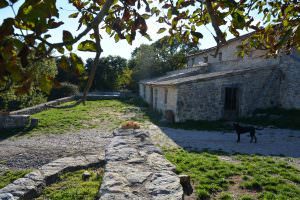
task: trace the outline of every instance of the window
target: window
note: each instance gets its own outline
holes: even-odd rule
[[[191,66],[194,66],[195,60],[195,58],[192,58],[191,62]]]
[[[236,110],[237,108],[237,94],[238,88],[228,87],[226,88],[225,89],[225,110]]]
[[[168,90],[169,89],[165,89],[164,98],[164,103],[167,104]]]
[[[220,60],[218,61],[222,61],[222,52],[221,52],[217,55],[219,55],[218,59]]]
[[[207,63],[208,61],[208,56],[204,57],[204,63]]]

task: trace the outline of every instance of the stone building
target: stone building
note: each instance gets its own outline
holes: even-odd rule
[[[280,107],[288,109],[300,109],[300,52],[295,50],[289,55],[282,55],[275,58],[266,58],[264,52],[259,50],[254,50],[248,55],[242,58],[237,55],[237,47],[247,35],[241,37],[232,39],[220,48],[216,56],[216,47],[210,48],[188,56],[188,63],[186,69],[170,72],[164,76],[149,80],[144,80],[139,83],[139,92],[141,97],[155,109],[163,113],[173,113],[175,122],[182,122],[188,120],[206,120],[229,119],[249,115],[257,109],[275,107]]]

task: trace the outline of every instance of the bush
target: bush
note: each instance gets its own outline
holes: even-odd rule
[[[75,85],[67,82],[64,82],[59,85],[61,86],[55,87],[51,90],[51,92],[49,98],[49,100],[52,100],[65,97],[74,95],[78,94],[79,91],[78,86]]]
[[[16,96],[12,88],[11,90],[5,92],[1,94],[0,95],[0,110],[5,111],[12,111],[28,107],[33,106],[38,104],[43,103],[47,101],[47,97],[46,96],[43,92],[33,89],[27,94],[28,93]]]

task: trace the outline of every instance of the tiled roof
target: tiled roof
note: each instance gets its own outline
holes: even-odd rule
[[[208,73],[201,74],[175,79],[164,81],[159,81],[150,83],[150,85],[165,86],[178,85],[190,83],[194,82],[205,81],[213,79],[222,78],[222,77],[238,75],[247,73],[256,72],[261,70],[265,70],[270,69],[275,67],[275,65],[270,65],[268,66],[263,67],[259,67],[253,68],[254,67],[243,69],[237,70],[223,71]]]

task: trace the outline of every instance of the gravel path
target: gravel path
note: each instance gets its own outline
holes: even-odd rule
[[[209,131],[193,131],[178,129],[165,128],[161,128],[161,131],[168,136],[178,145],[187,149],[200,151],[205,149],[214,150],[221,150],[230,153],[238,152],[239,153],[251,154],[272,155],[282,155],[292,157],[300,157],[300,131],[291,130],[283,129],[274,129],[266,128],[262,130],[257,130],[258,143],[249,143],[250,139],[249,134],[245,134],[241,135],[241,143],[236,143],[237,136],[234,132],[228,133]]]
[[[16,168],[20,169],[29,168],[36,168],[41,166],[52,161],[62,157],[83,155],[92,154],[99,154],[100,151],[104,151],[105,146],[110,142],[112,136],[112,132],[107,132],[100,130],[94,129],[89,130],[84,130],[72,133],[68,133],[59,135],[55,135],[49,134],[45,135],[28,137],[12,138],[0,141],[0,171],[6,167],[11,168]]]

